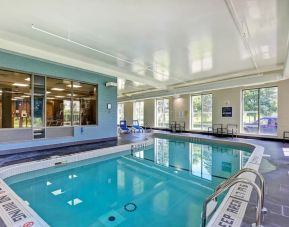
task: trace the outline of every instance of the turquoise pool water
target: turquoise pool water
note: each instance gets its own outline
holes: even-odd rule
[[[135,151],[132,156],[130,151],[118,156],[111,156],[94,159],[19,175],[11,177],[5,180],[8,185],[50,225],[54,227],[95,226],[200,226],[201,220],[202,205],[205,198],[210,195],[218,184],[242,167],[250,156],[250,152],[226,146],[191,143],[156,138],[154,146],[143,151]]]

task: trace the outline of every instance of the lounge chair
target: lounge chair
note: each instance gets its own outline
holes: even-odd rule
[[[176,126],[176,130],[177,132],[181,132],[185,131],[185,122],[180,122],[182,123],[177,123]]]
[[[127,123],[126,120],[121,120],[120,123],[119,128],[119,132],[122,133],[129,133],[132,131],[127,127]]]
[[[170,131],[172,132],[176,132],[176,123],[177,125],[176,121],[172,121],[169,125]]]
[[[238,129],[238,125],[236,124],[227,124],[227,128],[224,128],[222,133],[224,134],[222,135],[226,135],[234,137],[234,136],[237,137]]]
[[[223,129],[223,124],[213,124],[212,127],[208,127],[208,133],[212,133],[213,134],[218,135],[222,134],[224,127]]]
[[[133,124],[132,127],[134,132],[138,131],[139,132],[143,132],[144,131],[142,127],[139,125],[139,121],[137,120],[133,120]]]
[[[289,131],[284,131],[283,134],[283,142],[286,142],[286,140],[289,140]]]

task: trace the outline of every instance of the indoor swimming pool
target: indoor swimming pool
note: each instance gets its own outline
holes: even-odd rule
[[[190,142],[173,139],[159,138],[154,138],[154,143],[149,146],[119,153],[76,162],[57,165],[49,168],[19,174],[6,178],[5,181],[13,190],[28,205],[49,225],[53,227],[82,226],[80,227],[110,226],[200,226],[203,201],[213,192],[216,186],[243,167],[248,160],[252,152],[248,147],[236,147],[214,143]]]

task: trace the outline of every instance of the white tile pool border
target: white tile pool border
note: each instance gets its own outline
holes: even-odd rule
[[[245,184],[239,183],[230,189],[221,203],[211,218],[206,226],[209,227],[217,227],[232,226],[237,227],[241,226],[249,201],[252,191],[252,187]],[[215,143],[231,145],[238,145],[242,147],[246,146],[247,147],[253,149],[252,153],[244,167],[247,168],[251,168],[258,171],[259,167],[261,163],[264,151],[264,147],[253,144],[235,141],[231,141],[213,138],[202,138],[183,135],[173,134],[169,134],[155,133],[154,136],[162,136],[166,138],[184,139],[189,141],[196,142],[208,142],[212,141]],[[243,173],[237,178],[244,178],[255,182],[256,175],[252,173]]]
[[[0,200],[0,216],[8,227],[12,226],[15,227],[26,227],[27,222],[34,225],[27,225],[27,227],[45,227],[50,226],[18,196],[13,191],[3,180],[11,176],[27,172],[38,170],[55,166],[56,163],[71,163],[84,160],[117,153],[129,150],[131,150],[132,146],[145,145],[150,145],[154,143],[153,139],[148,139],[150,140],[100,149],[74,154],[50,158],[48,159],[18,164],[0,168],[0,187],[6,194],[1,194],[0,190],[0,197],[7,194],[12,201],[16,204],[19,209],[25,213],[26,218],[14,222],[9,214],[9,212],[5,211]],[[232,222],[232,226],[240,226],[248,203],[245,198],[250,198],[252,188],[248,186],[243,199],[238,199],[239,192],[237,188],[242,188],[240,184],[238,184],[231,188],[209,222],[207,226],[224,226],[228,221]],[[236,142],[218,139],[211,139],[174,134],[160,133],[155,133],[156,136],[164,136],[168,138],[184,139],[188,141],[197,142],[208,142],[213,141],[214,143],[249,147],[254,149],[245,167],[252,168],[258,171],[264,150],[263,147],[248,143]],[[240,209],[237,211],[230,212],[231,203],[237,201],[239,205]],[[255,175],[250,173],[244,173],[239,177],[255,180]]]

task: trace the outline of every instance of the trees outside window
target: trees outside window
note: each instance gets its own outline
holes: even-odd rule
[[[142,101],[137,101],[133,103],[133,120],[138,120],[139,124],[140,125],[144,126],[144,102]]]
[[[262,88],[246,90],[243,91],[243,117],[242,122],[243,128],[243,132],[247,133],[258,134],[266,134],[275,135],[277,134],[278,120],[278,87],[270,87],[268,88]]]
[[[165,98],[163,99],[157,99],[156,102],[155,106],[156,112],[155,120],[156,124],[156,127],[164,128],[168,128],[169,124],[169,99]]]
[[[124,104],[122,103],[118,103],[118,108],[117,117],[118,121],[117,119],[117,124],[120,124],[120,121],[123,120],[124,120]]]
[[[191,101],[191,127],[192,129],[205,130],[212,126],[212,94],[208,94],[206,95],[200,95],[192,96]]]

